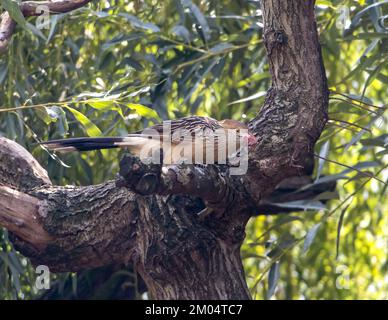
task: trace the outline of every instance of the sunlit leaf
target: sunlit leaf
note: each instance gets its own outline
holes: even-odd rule
[[[152,118],[160,120],[160,118],[158,114],[155,110],[140,104],[130,103],[125,106],[134,111],[141,116],[148,118]]]
[[[230,105],[237,104],[237,103],[241,103],[253,100],[258,99],[265,96],[266,94],[266,92],[264,91],[260,91],[250,96],[234,101],[228,104]]]
[[[325,205],[319,201],[313,200],[297,200],[299,201],[295,201],[276,203],[269,203],[279,207],[286,208],[293,208],[303,210],[325,210],[327,209]]]
[[[76,120],[80,122],[84,128],[87,134],[92,137],[95,136],[102,136],[102,133],[98,127],[87,117],[79,111],[71,107],[67,106],[66,105],[66,109],[70,111],[76,119]]]
[[[320,150],[319,155],[318,164],[318,168],[317,172],[316,181],[320,178],[323,168],[323,167],[329,151],[330,141],[328,141],[324,143]]]

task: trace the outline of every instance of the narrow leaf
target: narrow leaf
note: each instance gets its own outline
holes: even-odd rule
[[[274,262],[276,263],[273,263],[269,271],[268,282],[268,286],[267,299],[269,299],[274,295],[276,287],[277,287],[278,281],[280,275],[279,268],[279,262]]]
[[[228,104],[229,105],[231,105],[245,102],[257,99],[262,97],[266,95],[266,92],[264,91],[260,91],[250,96],[237,100],[234,101]]]
[[[349,143],[345,146],[344,151],[345,152],[352,146],[358,142],[362,137],[364,134],[368,132],[367,130],[363,129],[362,129],[353,137]],[[374,117],[373,117],[369,123],[365,128],[368,129],[370,129],[376,120],[380,118],[381,116],[382,115],[378,115]]]
[[[344,216],[347,210],[350,205],[349,203],[341,212],[339,219],[337,228],[336,245],[336,259],[338,259],[339,252],[340,238],[340,233],[342,228]]]
[[[329,151],[330,141],[329,139],[327,142],[325,142],[321,149],[319,153],[319,161],[318,165],[316,181],[319,179],[323,169],[323,167]]]
[[[188,8],[194,17],[195,19],[201,27],[201,31],[203,35],[205,42],[209,41],[210,39],[210,28],[206,18],[202,13],[198,7],[190,0],[181,0],[183,7]]]
[[[276,203],[269,203],[279,207],[286,208],[291,208],[307,210],[327,210],[326,206],[322,203],[320,201],[312,200],[297,200],[299,201],[295,201]]]
[[[23,14],[20,9],[19,5],[16,1],[12,0],[2,0],[2,5],[4,9],[8,12],[12,19],[16,21],[17,23],[23,27],[27,26],[26,25],[26,21]]]
[[[190,42],[190,33],[187,28],[181,25],[175,25],[171,30],[172,33],[179,37],[180,37],[186,41],[186,42]]]
[[[154,32],[160,32],[160,28],[154,24],[149,22],[143,22],[136,17],[132,15],[125,13],[120,13],[119,15],[124,17],[131,23],[133,27],[141,29],[148,30]]]
[[[76,120],[80,122],[85,129],[86,133],[90,136],[102,136],[102,133],[98,127],[87,117],[83,114],[77,110],[68,106],[65,106],[67,110],[69,110],[73,115],[76,119]]]
[[[319,223],[315,225],[307,232],[306,237],[304,243],[303,249],[303,253],[306,253],[310,247],[321,225],[321,223]]]
[[[135,112],[141,116],[148,118],[153,118],[159,120],[160,120],[160,118],[158,114],[155,110],[141,104],[129,103],[130,104],[126,104],[126,107],[135,111]]]

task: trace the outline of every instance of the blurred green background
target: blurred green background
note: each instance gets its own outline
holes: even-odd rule
[[[38,141],[75,136],[122,135],[159,121],[193,114],[246,121],[254,116],[262,104],[266,90],[270,87],[270,76],[264,47],[262,43],[262,20],[259,1],[251,0],[222,1],[216,0],[173,0],[163,1],[139,0],[119,1],[96,1],[71,13],[20,21],[8,51],[0,57],[0,135],[14,140],[27,148],[48,171],[54,183],[84,185],[99,183],[115,177],[118,170],[118,152],[113,150],[99,152],[66,154],[56,158],[38,145]],[[250,221],[242,253],[248,284],[254,299],[388,299],[388,199],[387,195],[388,165],[387,103],[388,99],[388,1],[317,1],[316,14],[329,86],[332,92],[330,102],[330,120],[316,147],[317,163],[314,178],[337,180],[337,191],[326,193],[316,201],[330,199],[324,210],[306,203],[306,211],[269,217],[260,216]],[[28,260],[15,251],[8,239],[7,231],[0,228],[0,299],[145,298],[140,281],[130,268],[123,266],[112,266],[84,272],[52,275],[50,291],[35,289],[36,272]],[[5,7],[13,0],[2,0]]]

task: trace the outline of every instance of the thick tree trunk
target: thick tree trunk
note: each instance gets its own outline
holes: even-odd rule
[[[230,176],[228,168],[220,166],[172,166],[165,168],[143,165],[138,159],[128,156],[121,161],[121,180],[95,186],[83,187],[63,187],[53,186],[44,170],[22,147],[5,139],[0,139],[0,223],[14,233],[14,244],[36,264],[46,264],[54,271],[76,271],[111,264],[130,263],[144,280],[152,297],[158,299],[250,299],[239,251],[245,235],[245,226],[250,217],[256,214],[276,213],[280,209],[271,203],[271,199],[281,199],[274,189],[283,179],[310,173],[313,161],[313,148],[326,122],[327,116],[328,93],[314,16],[314,1],[301,1],[263,0],[264,38],[273,79],[273,84],[257,117],[250,122],[250,129],[258,139],[257,147],[250,153],[248,173],[242,176]],[[196,215],[204,209],[210,213],[204,218]]]
[[[224,226],[201,224],[195,214],[196,208],[185,209],[181,207],[184,202],[181,196],[173,196],[169,199],[163,198],[154,198],[150,204],[150,199],[142,199],[139,203],[142,219],[138,221],[139,236],[133,261],[137,270],[141,275],[148,287],[151,297],[159,299],[249,299],[249,294],[245,280],[240,254],[240,248],[243,238],[243,230],[248,217],[241,217],[241,221],[231,224],[230,233],[226,236],[218,233],[217,229],[224,230]]]

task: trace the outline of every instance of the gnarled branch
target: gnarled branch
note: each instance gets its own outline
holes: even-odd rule
[[[164,299],[216,299],[249,299],[240,256],[240,247],[244,239],[246,223],[251,216],[258,213],[275,213],[283,210],[272,203],[272,199],[292,199],[276,193],[276,187],[286,178],[311,174],[313,163],[313,148],[327,120],[328,93],[314,16],[314,1],[301,1],[263,0],[264,36],[273,82],[262,108],[250,124],[250,128],[257,138],[259,144],[250,152],[248,174],[233,178],[221,166],[197,167],[173,167],[147,166],[130,157],[120,163],[122,180],[86,187],[60,187],[51,185],[43,169],[33,160],[24,162],[20,158],[32,159],[16,144],[2,138],[0,145],[6,144],[10,149],[0,148],[0,173],[3,197],[0,207],[0,222],[16,234],[15,245],[35,263],[45,263],[57,271],[78,270],[114,262],[131,262],[147,284],[152,297]],[[19,220],[10,221],[10,211],[6,209],[10,188],[18,191],[15,201],[31,203],[21,218],[27,223],[29,217],[35,216],[37,223],[30,226],[43,237],[30,237],[17,225]],[[206,207],[222,208],[222,215],[202,221],[195,215]],[[20,171],[10,163],[25,163],[25,169]],[[9,151],[17,156],[12,160]]]
[[[20,9],[24,17],[36,16],[40,16],[44,13],[55,14],[64,13],[72,11],[84,6],[92,0],[55,0],[53,1],[29,1],[23,2],[19,4]],[[0,53],[6,51],[8,45],[16,26],[16,22],[11,18],[8,12],[4,12],[1,16],[0,27]],[[45,8],[45,10],[41,9]]]

